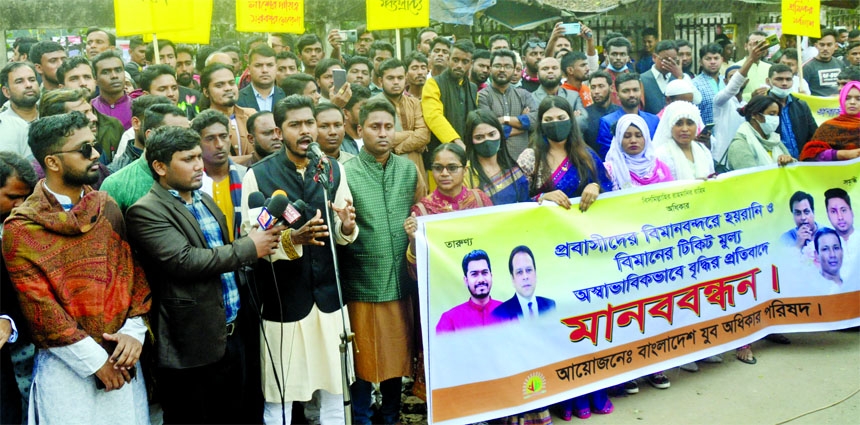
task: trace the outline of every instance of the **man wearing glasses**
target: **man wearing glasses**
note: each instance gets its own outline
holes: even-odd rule
[[[498,117],[506,134],[507,146],[508,151],[513,158],[517,158],[522,151],[527,147],[532,120],[536,119],[537,109],[533,96],[525,89],[511,86],[510,82],[513,75],[516,58],[514,52],[504,49],[492,51],[491,64],[491,85],[478,93],[478,106],[491,111]]]
[[[538,64],[544,57],[546,43],[536,38],[531,38],[523,45],[522,56],[525,67],[522,74],[521,87],[532,93],[540,87],[540,83],[538,75]]]
[[[138,361],[147,329],[142,317],[150,310],[150,290],[142,270],[132,256],[121,211],[107,193],[93,190],[91,186],[99,177],[98,154],[89,121],[81,112],[40,118],[31,125],[28,143],[47,176],[36,185],[34,193],[10,216],[4,227],[3,249],[11,279],[17,290],[22,311],[30,326],[32,340],[37,348],[30,408],[35,410],[30,417],[51,423],[146,423],[149,418],[145,387]]]

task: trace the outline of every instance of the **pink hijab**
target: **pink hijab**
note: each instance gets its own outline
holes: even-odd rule
[[[852,88],[856,88],[860,91],[860,81],[848,81],[840,92],[839,98],[840,102],[840,114],[846,115],[846,109],[845,104],[848,93]],[[857,114],[856,117],[860,117],[860,114]]]

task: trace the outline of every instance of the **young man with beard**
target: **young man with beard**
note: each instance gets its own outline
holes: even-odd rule
[[[589,82],[593,104],[586,108],[588,115],[588,121],[586,126],[582,129],[584,141],[596,152],[600,152],[601,148],[597,143],[597,137],[601,118],[614,112],[621,108],[612,102],[612,95],[614,94],[613,79],[608,72],[599,71],[591,74]]]
[[[260,404],[255,416],[242,409],[248,399],[242,320],[242,312],[251,308],[239,294],[244,285],[242,268],[252,266],[258,258],[274,254],[282,226],[263,231],[253,230],[248,235],[231,242],[225,218],[210,196],[201,191],[203,172],[202,150],[199,135],[188,128],[164,127],[150,135],[146,154],[149,168],[154,179],[150,191],[128,210],[127,217],[130,235],[148,276],[158,283],[153,294],[155,313],[151,317],[155,343],[156,376],[165,423],[255,423],[260,421]]]
[[[477,49],[473,56],[473,61],[469,79],[477,86],[478,91],[480,91],[486,87],[490,72],[490,51],[483,49]]]
[[[145,145],[145,139],[143,127],[143,123],[145,112],[150,106],[158,104],[164,104],[173,105],[172,101],[166,97],[153,95],[143,95],[132,100],[132,128],[124,133],[120,146],[122,153],[118,148],[118,153],[112,162],[107,167],[113,174],[136,160],[142,156]]]
[[[9,107],[0,113],[0,150],[13,152],[31,161],[34,159],[33,155],[27,142],[30,123],[39,117],[36,105],[39,101],[40,95],[35,67],[28,62],[9,62],[0,71],[0,89],[5,97],[9,98]]]
[[[138,159],[107,177],[99,189],[111,195],[123,212],[149,191],[154,180],[147,162],[145,148],[147,139],[155,129],[165,126],[173,126],[189,128],[190,124],[182,110],[171,104],[153,104],[145,110],[140,132],[143,141],[144,151]]]
[[[805,101],[790,95],[793,82],[793,74],[788,66],[780,64],[770,66],[768,78],[766,82],[771,88],[767,93],[776,99],[780,105],[779,124],[776,130],[781,135],[781,140],[793,158],[798,158],[805,144],[811,139],[818,127],[810,108]]]
[[[695,77],[692,70],[693,53],[691,44],[687,40],[679,39],[674,41],[678,51],[678,58],[680,62],[683,74],[691,78],[691,79]]]
[[[241,107],[253,109],[257,111],[271,111],[274,104],[285,97],[284,91],[279,87],[275,85],[276,69],[276,54],[272,48],[264,44],[256,47],[249,53],[249,64],[250,84],[240,90],[237,105]]]
[[[560,61],[562,70],[566,80],[562,85],[563,89],[577,92],[579,95],[585,108],[591,106],[593,102],[588,85],[586,83],[590,78],[588,59],[584,53],[580,52],[572,52],[563,56]]]
[[[396,111],[395,120],[396,134],[393,138],[391,147],[394,153],[405,157],[414,163],[420,172],[422,184],[426,186],[424,165],[422,155],[430,141],[430,132],[425,123],[420,100],[404,95],[406,80],[406,74],[404,64],[397,59],[388,59],[378,66],[383,92],[382,96],[394,106]]]
[[[493,279],[489,257],[484,250],[475,250],[470,252],[463,258],[462,265],[464,276],[463,280],[470,295],[467,301],[443,313],[436,326],[436,334],[450,333],[472,328],[487,326],[498,322],[497,318],[492,315],[492,311],[503,302],[494,299],[489,295],[492,289]]]
[[[255,113],[254,109],[239,107],[236,103],[238,96],[238,89],[232,67],[217,63],[206,67],[201,74],[201,84],[204,96],[209,102],[209,109],[219,112],[229,118],[230,124],[228,128],[230,135],[230,155],[234,157],[234,161],[243,162],[253,151],[253,147],[247,136],[247,119]]]
[[[95,92],[96,84],[90,63],[87,59],[81,56],[67,59],[57,71],[57,76],[63,89],[82,89],[86,91],[85,98],[90,99]],[[115,118],[102,114],[97,109],[92,109],[98,121],[96,138],[100,146],[105,147],[113,146],[117,149],[112,154],[114,159],[122,154],[127,144],[122,143],[125,133],[129,133],[129,141],[133,136],[132,129],[125,130],[120,121]],[[108,148],[108,155],[101,158],[106,161],[110,158],[111,152]],[[104,154],[104,150],[100,151]]]
[[[242,194],[242,179],[247,168],[237,164],[230,160],[229,153],[230,143],[229,120],[224,114],[211,109],[203,112],[191,121],[191,128],[199,134],[204,168],[204,173],[201,190],[211,196],[226,218],[227,228],[231,231],[228,240],[232,241],[239,237],[241,220],[240,202]]]
[[[114,124],[118,127],[108,132],[102,132],[99,123],[99,117],[88,100],[89,91],[82,89],[60,89],[47,93],[42,97],[40,105],[40,117],[50,116],[68,113],[75,111],[80,112],[89,120],[91,130],[96,136],[96,143],[95,148],[100,152],[100,178],[92,186],[98,190],[103,180],[110,172],[106,165],[113,160],[121,134],[118,122],[114,120]],[[106,134],[105,138],[100,138],[100,134]]]
[[[713,103],[713,98],[717,93],[725,88],[725,84],[720,78],[720,70],[722,66],[722,56],[723,48],[718,44],[714,43],[703,46],[699,51],[700,67],[701,73],[692,80],[694,86],[698,89],[702,96],[702,100],[699,105],[703,121],[706,126],[711,126],[714,124]]]
[[[399,423],[401,402],[401,377],[410,375],[415,345],[413,302],[415,290],[408,277],[406,253],[409,238],[404,230],[404,221],[409,217],[411,206],[421,198],[425,190],[414,165],[407,160],[391,153],[396,133],[395,125],[396,113],[390,102],[374,97],[361,108],[359,129],[364,139],[364,145],[358,156],[346,162],[344,167],[349,176],[349,187],[354,196],[357,222],[363,234],[346,248],[342,257],[344,297],[348,305],[349,318],[356,335],[354,346],[356,379],[351,388],[355,424],[371,424],[372,383],[378,381],[382,398],[381,413],[385,424]]]
[[[281,234],[281,242],[273,255],[258,262],[258,268],[274,269],[276,273],[256,273],[256,280],[262,302],[263,333],[270,349],[262,352],[262,386],[265,399],[264,423],[281,423],[283,417],[291,417],[293,401],[310,400],[314,391],[319,390],[321,423],[344,423],[341,370],[338,346],[345,325],[339,300],[329,231],[333,232],[335,242],[340,245],[352,244],[359,235],[352,198],[343,166],[337,161],[330,161],[332,184],[327,188],[313,179],[318,166],[308,156],[308,146],[316,140],[318,134],[312,101],[304,96],[292,95],[276,104],[273,115],[284,141],[284,148],[255,164],[247,173],[243,182],[242,215],[246,229],[257,221],[248,208],[249,194],[260,191],[267,198],[277,190],[284,190],[292,200],[303,199],[308,206],[300,213],[306,222],[297,230],[288,229]],[[277,285],[274,276],[289,277],[289,285]],[[331,224],[321,211],[330,207]],[[281,363],[289,367],[280,368]]]
[[[532,94],[536,105],[540,104],[542,100],[548,96],[557,96],[565,98],[570,103],[580,129],[587,125],[587,113],[578,92],[565,89],[561,86],[561,80],[562,72],[559,60],[551,57],[548,57],[541,60],[538,65],[539,70],[538,74],[540,85]]]
[[[279,150],[282,146],[282,140],[280,134],[277,130],[272,113],[268,111],[260,111],[251,116],[248,120],[247,125],[248,136],[254,147],[254,152],[249,160],[241,165],[249,167],[269,155]]]
[[[598,152],[602,159],[604,158],[609,149],[614,133],[611,129],[623,114],[637,114],[644,119],[648,125],[650,134],[655,134],[660,119],[655,115],[644,111],[640,109],[641,95],[641,86],[638,73],[626,73],[617,75],[615,82],[615,88],[621,103],[621,108],[616,111],[604,116],[600,119],[596,144],[600,148]]]
[[[370,89],[359,84],[351,84],[351,88],[353,95],[343,109],[344,119],[344,127],[345,133],[343,142],[341,146],[341,150],[350,154],[357,155],[363,143],[358,128],[360,109],[371,96]]]
[[[531,123],[537,116],[537,106],[531,93],[521,88],[511,86],[510,81],[515,71],[516,56],[513,51],[503,49],[492,52],[491,62],[491,85],[478,93],[478,106],[491,111],[499,118],[507,137],[507,151],[514,160],[528,146]]]
[[[535,92],[540,86],[538,64],[544,57],[546,42],[533,37],[528,40],[523,44],[522,51],[522,57],[524,62],[525,68],[523,69],[521,83],[520,87],[530,92]]]
[[[194,53],[192,48],[187,45],[180,45],[176,47],[176,66],[175,68],[177,81],[180,86],[195,90],[199,90],[199,82],[194,79],[194,72],[195,68],[194,59]]]
[[[836,48],[836,39],[837,35],[835,31],[831,29],[823,29],[819,39],[811,39],[810,42],[814,41],[815,46],[818,50],[818,55],[803,66],[803,75],[809,84],[810,90],[812,95],[825,97],[838,95],[839,91],[836,77],[841,71],[844,66],[841,60],[833,56]]]
[[[317,123],[318,131],[318,142],[322,151],[327,155],[337,160],[342,164],[356,155],[354,155],[341,149],[344,138],[345,132],[344,114],[342,109],[330,103],[326,103],[317,106],[314,112]]]
[[[476,106],[477,86],[468,79],[467,73],[470,68],[472,55],[474,51],[474,44],[468,40],[459,40],[452,48],[448,68],[440,75],[429,79],[425,85],[421,103],[425,122],[433,134],[428,149],[424,157],[425,168],[429,166],[430,154],[439,144],[453,142],[464,146],[461,137],[464,131],[466,117]]]
[[[430,62],[430,75],[427,77],[436,77],[440,75],[448,68],[450,58],[451,50],[453,43],[448,38],[442,37],[437,37],[432,40],[432,46],[428,55]]]
[[[319,61],[324,58],[324,51],[321,40],[316,34],[306,33],[298,39],[296,47],[303,65],[303,73],[312,76],[314,75],[315,68]]]
[[[59,43],[52,41],[41,41],[30,48],[29,59],[35,66],[36,72],[41,76],[42,82],[42,93],[59,88],[59,82],[56,76],[56,71],[68,57],[63,47]]]
[[[99,176],[98,153],[94,148],[95,135],[89,129],[89,121],[79,112],[39,118],[31,127],[29,144],[47,177],[37,184],[34,192],[7,220],[4,226],[3,251],[11,279],[16,288],[22,311],[29,325],[33,342],[37,348],[30,405],[30,420],[64,423],[106,424],[111,423],[146,423],[149,419],[146,390],[138,360],[147,328],[142,317],[150,310],[150,289],[126,239],[126,229],[121,211],[106,193],[89,187]]]
[[[427,80],[428,68],[428,59],[424,54],[418,51],[414,51],[405,57],[403,62],[406,66],[406,87],[405,94],[420,100],[423,93],[423,88]]]
[[[92,65],[99,90],[99,96],[92,100],[93,107],[101,113],[118,119],[122,124],[125,130],[131,128],[131,99],[125,92],[125,73],[121,56],[113,50],[108,50],[95,57],[92,61]]]

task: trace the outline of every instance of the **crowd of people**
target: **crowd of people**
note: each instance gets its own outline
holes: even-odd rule
[[[833,161],[860,158],[860,30],[825,30],[805,48],[786,44],[771,56],[764,32],[751,31],[742,44],[747,56],[734,62],[734,42],[723,35],[695,52],[688,41],[663,39],[652,28],[641,32],[643,51],[634,34],[610,33],[598,45],[587,25],[572,36],[558,23],[546,38],[532,37],[517,46],[501,33],[478,42],[446,36],[429,27],[419,31],[415,50],[401,56],[380,34],[358,27],[353,43],[337,28],[322,38],[315,34],[258,36],[222,47],[182,45],[159,39],[157,46],[132,37],[126,60],[108,29],[87,30],[85,55],[70,57],[57,41],[18,38],[10,62],[0,70],[3,104],[0,114],[0,215],[4,220],[0,332],[3,423],[149,423],[149,402],[160,402],[165,423],[291,423],[295,401],[311,423],[399,423],[403,377],[415,377],[415,394],[424,388],[415,244],[418,216],[520,202],[549,202],[586,212],[604,193],[675,180],[708,179],[718,172],[799,161]],[[566,420],[613,412],[608,388],[560,404],[558,415]],[[799,93],[839,97],[840,114],[819,126]],[[488,320],[500,303],[474,291],[468,302],[475,321]],[[501,420],[513,423],[544,424],[553,422],[547,407]],[[296,216],[271,224],[259,207],[286,203]],[[660,371],[643,378],[655,388],[670,388],[668,377]],[[344,374],[348,375],[351,410],[344,411]],[[636,379],[614,390],[631,394],[639,391]],[[737,351],[738,360],[755,363],[747,345]],[[801,221],[796,232],[819,241]]]

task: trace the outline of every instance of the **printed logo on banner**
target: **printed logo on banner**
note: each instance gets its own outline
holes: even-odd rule
[[[538,394],[542,394],[546,392],[546,379],[544,375],[540,372],[536,372],[529,375],[525,380],[523,386],[523,398],[526,399]]]

